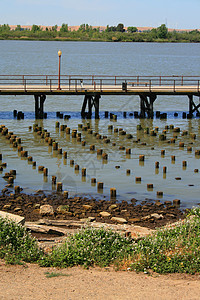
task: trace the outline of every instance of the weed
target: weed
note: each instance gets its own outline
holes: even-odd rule
[[[59,272],[45,272],[46,277],[49,278],[58,277],[63,276],[67,276],[67,277],[72,275],[68,274],[64,274]]]

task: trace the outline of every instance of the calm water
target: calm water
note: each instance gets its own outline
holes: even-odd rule
[[[97,194],[96,187],[91,186],[90,181],[93,176],[104,183],[104,196],[108,197],[110,188],[116,187],[119,200],[124,199],[128,200],[134,197],[140,201],[146,198],[157,199],[156,191],[164,191],[163,201],[178,198],[182,200],[182,207],[189,207],[200,202],[199,195],[200,173],[194,173],[194,168],[200,168],[200,161],[194,154],[195,149],[200,149],[200,123],[198,119],[189,120],[175,119],[171,117],[174,111],[180,112],[188,110],[188,97],[159,96],[155,103],[154,109],[167,112],[171,112],[167,120],[152,120],[122,119],[122,111],[130,112],[139,110],[139,96],[105,96],[101,98],[100,109],[102,113],[106,110],[113,112],[118,111],[118,121],[112,124],[117,128],[122,128],[133,135],[134,139],[130,140],[108,132],[108,125],[112,122],[103,118],[99,121],[91,120],[91,128],[103,135],[107,135],[111,139],[111,144],[104,144],[93,137],[82,132],[83,139],[87,142],[85,148],[65,135],[55,130],[56,111],[70,112],[72,118],[68,121],[61,120],[60,122],[67,125],[73,129],[78,129],[78,124],[83,122],[80,118],[80,110],[83,98],[79,96],[48,96],[45,105],[45,110],[48,114],[48,119],[38,123],[49,131],[53,137],[57,140],[64,151],[68,151],[69,159],[65,161],[54,153],[38,137],[28,130],[28,127],[34,123],[34,100],[32,96],[1,96],[0,124],[4,124],[22,138],[24,148],[28,150],[38,165],[45,165],[49,170],[48,179],[44,181],[43,176],[26,161],[21,159],[6,140],[0,136],[0,150],[3,154],[3,160],[9,165],[5,171],[12,169],[18,170],[15,184],[23,187],[26,192],[32,192],[38,189],[43,189],[51,191],[51,176],[56,175],[63,184],[65,190],[69,190],[71,194]],[[62,74],[132,75],[200,75],[200,44],[113,43],[65,42],[4,41],[0,41],[0,74],[57,74],[58,62],[57,50],[62,49]],[[160,143],[157,137],[150,137],[137,131],[136,126],[141,123],[143,127],[154,128],[158,125],[160,133],[167,125],[172,124],[190,132],[197,134],[197,140],[192,140],[189,135],[183,137],[179,133],[178,140],[175,144]],[[97,148],[103,148],[109,155],[108,163],[104,164],[97,158],[96,153],[90,153],[89,144],[95,144]],[[81,172],[77,174],[68,162],[73,158],[77,164],[88,169],[85,181],[81,179]],[[18,121],[13,119],[12,113],[13,109],[22,110],[25,114],[25,120]],[[132,149],[131,157],[127,157],[124,151],[118,151],[121,144]],[[139,154],[145,154],[146,159],[144,165],[140,165],[138,160]],[[179,150],[178,144],[180,140],[186,142],[184,150]],[[187,147],[190,143],[194,143],[192,153],[187,153]],[[2,177],[4,172],[0,176],[0,188],[4,187],[6,183]],[[142,176],[141,184],[135,184],[135,176]],[[147,191],[147,183],[154,183],[153,191]],[[155,160],[160,162],[159,172],[155,172]],[[163,178],[162,167],[167,166],[167,176]],[[176,155],[176,164],[171,164],[171,155]],[[187,160],[187,169],[182,169],[182,160]],[[166,156],[161,158],[160,149],[166,149]],[[126,169],[131,169],[131,176],[126,176]],[[138,138],[147,144],[134,143]],[[170,139],[174,133],[169,131],[167,135]],[[112,142],[116,142],[117,146],[113,147]],[[182,177],[178,182],[175,177]],[[121,166],[117,170],[115,166]]]

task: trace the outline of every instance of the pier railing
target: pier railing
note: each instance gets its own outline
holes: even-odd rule
[[[58,86],[58,82],[60,79],[60,86],[61,90],[66,91],[79,91],[83,90],[104,91],[109,90],[116,91],[123,90],[127,91],[129,90],[140,89],[151,92],[155,88],[158,90],[166,91],[170,89],[175,92],[178,89],[191,88],[199,93],[200,91],[200,76],[180,76],[176,75],[170,76],[128,76],[84,75],[61,75],[60,78],[56,75],[0,75],[0,91],[7,90],[21,90],[25,91],[30,90],[40,90],[49,91],[56,90]]]

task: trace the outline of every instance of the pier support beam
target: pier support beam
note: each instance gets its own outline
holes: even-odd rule
[[[35,119],[43,119],[44,117],[44,103],[46,99],[46,95],[34,95],[35,101]]]
[[[199,115],[200,111],[199,112],[200,105],[200,97],[199,99],[199,103],[197,104],[194,102],[193,97],[195,95],[188,95],[189,101],[189,115],[190,115],[192,116],[194,112],[197,112]]]
[[[146,96],[148,95],[140,94],[140,116],[141,118],[145,118],[147,115],[147,118],[153,118],[153,104],[157,97],[157,95],[153,94]]]
[[[85,95],[82,107],[81,114],[82,118],[86,118],[91,119],[92,115],[92,108],[94,105],[95,111],[95,119],[99,119],[99,104],[100,94],[91,95],[85,94]],[[86,111],[87,105],[88,107],[88,111]]]

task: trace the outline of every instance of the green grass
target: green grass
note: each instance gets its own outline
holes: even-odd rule
[[[60,246],[53,248],[52,252],[48,254],[43,253],[39,248],[35,239],[26,231],[24,227],[7,220],[0,219],[0,258],[4,258],[9,263],[38,262],[40,266],[51,267],[59,267],[61,268],[81,265],[87,268],[91,266],[98,266],[103,267],[112,265],[118,268],[132,270],[138,272],[149,273],[150,270],[159,273],[200,273],[200,208],[193,208],[186,219],[178,225],[169,229],[159,229],[150,237],[142,238],[137,241],[124,237],[117,233],[103,228],[98,229],[88,228],[68,237],[65,243]],[[45,274],[50,277],[65,276],[61,273],[52,273]]]
[[[45,274],[47,278],[51,278],[63,276],[67,276],[67,277],[71,275],[69,274],[65,274],[58,272],[45,272]]]

